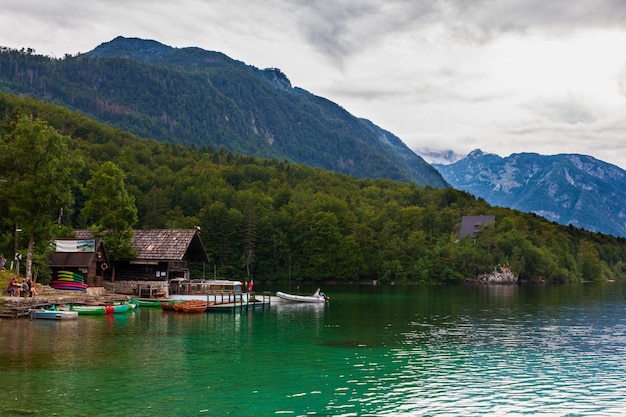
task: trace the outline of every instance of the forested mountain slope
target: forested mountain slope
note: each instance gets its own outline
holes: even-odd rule
[[[221,277],[249,279],[248,270],[256,280],[329,281],[348,282],[357,281],[455,283],[506,265],[523,280],[554,283],[587,280],[625,279],[626,273],[626,240],[553,223],[535,215],[489,205],[483,200],[450,188],[438,189],[384,179],[360,179],[278,160],[261,159],[232,153],[139,139],[126,132],[96,122],[62,107],[0,93],[0,149],[8,150],[11,145],[17,118],[31,115],[48,123],[68,138],[68,147],[81,153],[85,168],[76,176],[80,186],[74,190],[74,203],[70,208],[50,207],[49,223],[61,234],[71,228],[85,228],[89,226],[82,213],[86,198],[81,189],[104,162],[111,161],[125,173],[126,189],[135,198],[139,220],[136,228],[201,228],[200,234],[211,261],[209,268]],[[497,222],[481,229],[477,237],[458,239],[456,235],[462,216],[494,215]],[[10,215],[5,201],[0,200],[0,251],[11,253],[17,220]],[[11,187],[12,172],[2,171],[0,167],[3,191]],[[50,248],[47,240],[36,243],[41,255]],[[20,249],[28,246],[27,238],[18,233]],[[194,278],[203,273],[201,264]],[[40,265],[40,278],[45,269]]]
[[[232,59],[221,53],[194,48],[173,48],[154,41],[119,37],[84,54],[57,59],[36,55],[30,51],[18,51],[7,49],[0,50],[0,91],[28,96],[77,110],[92,118],[140,136],[166,142],[228,150],[239,154],[276,158],[364,178],[385,178],[436,187],[447,186],[440,174],[412,151],[397,137],[368,121],[355,117],[338,105],[299,88],[294,88],[286,76],[277,68],[261,70]]]

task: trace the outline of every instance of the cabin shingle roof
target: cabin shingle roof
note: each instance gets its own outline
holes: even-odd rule
[[[131,239],[133,248],[137,253],[136,260],[183,260],[187,256],[191,256],[199,261],[208,262],[207,256],[196,229],[150,229],[146,230],[135,230],[133,238]],[[88,230],[76,230],[77,238],[91,238],[92,232]]]
[[[138,252],[137,259],[170,260],[182,260],[184,257],[196,233],[196,229],[155,229],[151,230],[137,230],[132,238],[133,248]]]

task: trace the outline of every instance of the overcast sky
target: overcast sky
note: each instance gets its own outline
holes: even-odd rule
[[[118,36],[152,39],[173,47],[193,46],[216,51],[259,68],[279,67],[294,85],[334,101],[356,116],[363,117],[400,137],[410,148],[450,149],[463,154],[477,148],[504,156],[519,152],[558,153],[583,153],[626,168],[626,0],[201,0],[0,0],[0,46],[33,48],[39,54],[59,57],[88,51]]]

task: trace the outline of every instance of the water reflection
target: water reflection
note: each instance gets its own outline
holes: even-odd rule
[[[123,316],[83,317],[74,322],[0,321],[0,372],[7,383],[0,401],[0,415],[10,415],[20,410],[36,415],[157,415],[231,415],[238,416],[283,414],[300,415],[522,415],[619,415],[626,406],[626,320],[623,316],[624,298],[623,285],[607,286],[539,287],[436,287],[331,289],[332,302],[328,305],[275,304],[268,309],[204,314],[181,314],[146,308]]]

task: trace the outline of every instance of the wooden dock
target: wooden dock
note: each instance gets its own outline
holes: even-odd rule
[[[53,295],[45,295],[33,297],[18,297],[8,296],[0,297],[0,318],[22,318],[29,317],[29,309],[49,308],[54,305],[65,304],[87,304],[102,303],[106,304],[116,302],[125,301],[133,297],[128,295],[118,294],[112,294],[93,296],[82,294],[75,294],[77,291],[63,291],[59,290]],[[251,293],[245,300],[241,299],[235,299],[231,301],[225,296],[221,299],[218,297],[208,311],[231,311],[270,307],[271,294],[267,291],[260,294]],[[142,300],[151,301],[155,301],[154,298],[142,298]],[[156,299],[159,301],[168,301],[163,299]]]
[[[233,311],[238,309],[242,310],[253,309],[259,307],[264,308],[270,306],[271,295],[270,292],[264,292],[260,295],[253,292],[244,297],[232,297],[232,295],[224,294],[213,294],[215,301],[208,304],[207,311]]]

